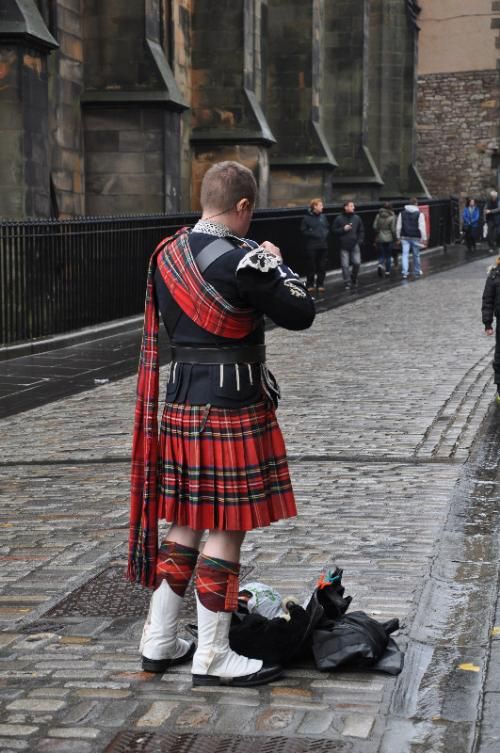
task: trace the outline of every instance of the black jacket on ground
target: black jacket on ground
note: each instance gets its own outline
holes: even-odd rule
[[[500,267],[494,267],[489,270],[484,289],[482,299],[482,320],[484,325],[487,329],[492,327],[494,317],[500,317]]]
[[[361,218],[356,214],[341,213],[334,221],[332,227],[332,232],[339,240],[340,244],[340,248],[349,251],[362,244],[364,240],[364,227]],[[352,227],[349,231],[344,231],[344,226],[351,223]]]
[[[305,241],[306,250],[327,249],[327,240],[329,233],[329,225],[327,219],[323,213],[318,214],[309,209],[307,213],[303,218],[300,229]]]

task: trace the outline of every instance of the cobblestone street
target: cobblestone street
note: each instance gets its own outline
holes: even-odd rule
[[[274,329],[268,335],[268,361],[284,392],[278,413],[288,450],[300,516],[249,534],[243,549],[243,572],[275,587],[283,594],[306,595],[323,568],[335,563],[344,569],[343,583],[356,608],[383,620],[398,616],[403,626],[395,638],[408,655],[400,677],[362,672],[321,674],[307,661],[289,668],[284,679],[257,689],[191,688],[189,664],[158,677],[141,672],[137,648],[149,594],[121,578],[127,551],[129,458],[136,377],[130,377],[0,420],[2,452],[0,458],[0,628],[0,751],[28,751],[32,753],[102,753],[106,751],[169,751],[160,741],[173,733],[274,739],[272,750],[285,750],[280,740],[295,741],[297,751],[409,753],[490,752],[500,743],[488,729],[477,742],[485,690],[485,719],[498,702],[500,682],[487,678],[488,656],[497,657],[500,635],[495,614],[498,585],[498,543],[496,451],[485,455],[478,442],[486,428],[495,429],[491,362],[494,340],[483,335],[479,303],[489,259],[483,259],[320,313],[310,331],[295,333]],[[188,622],[195,615],[189,598],[183,616]],[[486,462],[493,476],[482,476]]]

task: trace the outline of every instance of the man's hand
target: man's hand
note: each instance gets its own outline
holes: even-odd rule
[[[269,241],[265,241],[260,244],[260,245],[264,250],[276,256],[277,256],[281,263],[283,261],[280,249]]]
[[[344,227],[344,231],[347,232],[351,230],[352,228],[352,224],[346,224]]]
[[[494,329],[490,327],[485,329],[485,334],[488,336],[492,336],[494,333]]]

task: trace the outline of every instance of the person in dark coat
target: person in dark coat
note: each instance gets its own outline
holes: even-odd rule
[[[361,245],[364,240],[364,228],[362,220],[355,212],[355,206],[353,200],[344,202],[343,211],[334,221],[332,227],[332,233],[339,239],[342,272],[345,289],[357,288],[358,276],[361,263]]]
[[[480,212],[474,199],[468,199],[463,211],[462,220],[462,224],[464,236],[468,251],[471,252],[476,250],[476,243],[479,237]]]
[[[488,269],[487,277],[482,297],[482,321],[485,328],[485,334],[492,337],[495,331],[493,327],[493,322],[496,317],[496,340],[494,357],[493,361],[494,379],[497,389],[496,402],[500,404],[500,328],[498,325],[500,314],[500,255],[496,260],[496,264]]]
[[[316,289],[318,293],[325,293],[324,283],[326,272],[328,253],[327,239],[329,234],[329,223],[323,212],[324,206],[321,199],[317,198],[310,201],[310,208],[302,220],[300,229],[305,242],[305,247],[308,262],[306,284],[309,293],[314,293]]]
[[[500,240],[500,199],[496,190],[491,190],[489,196],[489,198],[484,207],[484,215],[488,230],[487,238],[489,246],[489,253],[498,253],[498,244]]]
[[[373,228],[376,234],[375,240],[379,256],[377,271],[380,277],[389,276],[391,271],[391,265],[394,243],[397,239],[396,232],[396,217],[394,212],[390,203],[385,203],[382,208],[378,211],[373,224]]]
[[[225,684],[243,687],[267,683],[281,675],[282,667],[243,657],[231,650],[228,639],[232,611],[237,607],[240,551],[246,532],[297,514],[283,439],[275,414],[280,389],[265,362],[265,315],[288,330],[308,329],[315,317],[314,302],[297,275],[283,262],[280,249],[267,240],[261,244],[244,237],[249,229],[258,189],[252,171],[235,161],[216,163],[206,172],[201,187],[202,217],[191,230],[185,228],[161,242],[153,254],[148,273],[144,330],[139,368],[133,442],[128,579],[155,588],[140,643],[143,670],[158,673],[192,658],[192,680],[194,687]],[[194,577],[198,622],[198,646],[177,636],[177,622],[190,578]],[[158,432],[159,366],[158,336],[160,313],[171,345],[170,369],[161,424]],[[163,519],[171,525],[165,540],[158,546],[158,523]],[[205,529],[209,533],[201,553],[199,547]]]

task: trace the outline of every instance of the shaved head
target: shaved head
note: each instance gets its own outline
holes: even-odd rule
[[[235,161],[225,161],[214,164],[205,174],[201,185],[200,202],[203,210],[225,212],[234,208],[241,199],[248,199],[252,208],[255,204],[257,192],[257,185],[253,174],[250,169]]]

